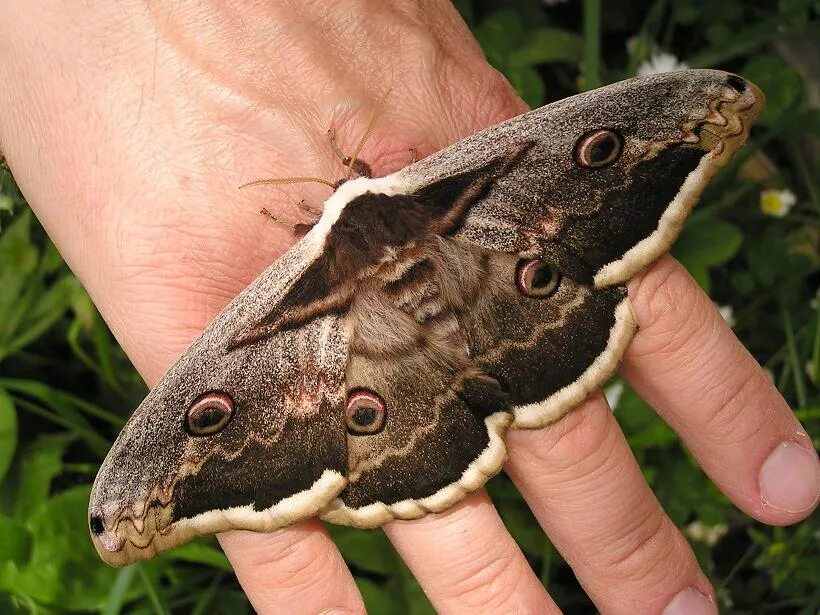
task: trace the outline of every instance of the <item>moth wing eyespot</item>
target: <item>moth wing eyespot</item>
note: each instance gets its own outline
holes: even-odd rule
[[[726,81],[728,86],[732,88],[740,94],[742,94],[747,88],[747,82],[742,78],[733,74],[728,76]]]
[[[521,294],[533,298],[548,298],[556,292],[560,284],[561,276],[556,269],[544,261],[535,259],[522,259],[517,264],[515,276],[516,285]]]
[[[203,394],[190,405],[185,416],[185,429],[192,436],[203,436],[212,435],[222,430],[228,423],[232,417],[234,408],[233,400],[227,394],[213,391]]]
[[[92,533],[98,536],[104,532],[104,523],[102,517],[99,515],[91,513],[90,517],[89,526]]]
[[[574,157],[577,165],[588,168],[601,168],[611,165],[619,158],[623,150],[623,138],[617,131],[606,129],[597,129],[586,133],[579,138],[574,147]]]
[[[348,395],[345,418],[348,432],[354,435],[371,435],[380,432],[384,427],[386,420],[386,406],[381,397],[374,392],[363,388],[353,389]]]

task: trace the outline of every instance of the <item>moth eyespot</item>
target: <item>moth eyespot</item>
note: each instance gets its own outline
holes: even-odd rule
[[[190,435],[199,436],[211,435],[223,429],[231,419],[234,406],[233,400],[226,394],[219,392],[210,392],[201,396],[190,405],[187,411],[185,424],[186,430]]]
[[[623,138],[615,131],[604,129],[599,129],[587,133],[580,138],[575,145],[574,155],[577,164],[583,167],[592,168],[600,168],[610,165],[618,159],[623,149]]]
[[[348,394],[346,412],[346,425],[349,432],[354,435],[369,435],[377,433],[383,429],[386,419],[386,409],[384,401],[375,393],[366,389],[355,389]]]
[[[104,531],[104,525],[102,517],[96,514],[91,514],[89,523],[91,532],[95,535],[101,535]]]
[[[518,289],[523,295],[534,298],[546,298],[551,296],[556,292],[561,280],[561,275],[556,269],[543,261],[534,259],[522,260],[518,264],[516,270],[516,284]]]
[[[730,75],[727,79],[727,84],[736,91],[741,94],[746,90],[747,84],[745,80],[740,77],[736,75]]]

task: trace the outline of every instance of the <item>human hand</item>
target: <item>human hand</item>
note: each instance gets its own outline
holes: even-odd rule
[[[258,214],[260,202],[282,219],[299,219],[298,200],[319,204],[328,190],[310,185],[236,192],[236,185],[257,178],[313,174],[335,180],[342,172],[324,134],[333,125],[342,143],[355,143],[378,95],[393,87],[388,104],[362,156],[381,175],[407,164],[411,147],[423,155],[525,109],[507,83],[488,67],[473,39],[448,2],[280,2],[234,12],[223,6],[184,6],[156,3],[63,9],[10,1],[3,7],[17,18],[1,20],[0,83],[0,145],[29,201],[147,382],[153,384],[221,308],[294,240],[291,234]],[[820,473],[811,444],[776,390],[679,265],[667,257],[632,283],[630,293],[641,328],[623,362],[623,375],[675,428],[716,483],[746,512],[767,523],[791,523],[808,515],[816,503]],[[712,599],[712,591],[686,543],[649,490],[603,397],[597,394],[557,424],[543,430],[509,433],[509,472],[555,545],[560,549],[599,608],[605,612],[659,612],[682,591],[706,610],[681,607],[680,613],[712,612],[716,609],[689,587]],[[385,531],[440,611],[557,611],[482,491],[445,514],[387,525]],[[361,599],[341,557],[318,522],[311,521],[266,536],[236,531],[219,537],[251,601],[259,612],[361,610]],[[777,469],[778,457],[793,464]]]

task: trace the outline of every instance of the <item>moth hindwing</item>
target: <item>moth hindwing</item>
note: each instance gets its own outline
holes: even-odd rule
[[[90,503],[89,529],[101,557],[115,566],[146,558],[200,535],[234,528],[269,531],[317,514],[333,522],[367,527],[445,510],[498,472],[505,458],[504,434],[509,427],[536,428],[557,420],[610,376],[636,328],[624,284],[667,250],[708,181],[742,144],[764,101],[758,89],[738,77],[717,71],[695,70],[636,78],[563,100],[489,128],[385,178],[348,180],[326,201],[319,223],[222,311],[141,404],[115,442],[96,479]]]

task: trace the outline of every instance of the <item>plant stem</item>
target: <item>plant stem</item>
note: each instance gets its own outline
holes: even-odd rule
[[[583,32],[584,36],[583,47],[583,65],[584,87],[587,91],[601,86],[600,68],[601,9],[600,0],[584,0],[584,18]]]
[[[805,386],[803,379],[803,371],[801,367],[795,340],[791,317],[786,306],[781,306],[784,327],[786,335],[789,358],[792,368],[796,397],[797,397],[798,407],[802,408],[807,405]]]

